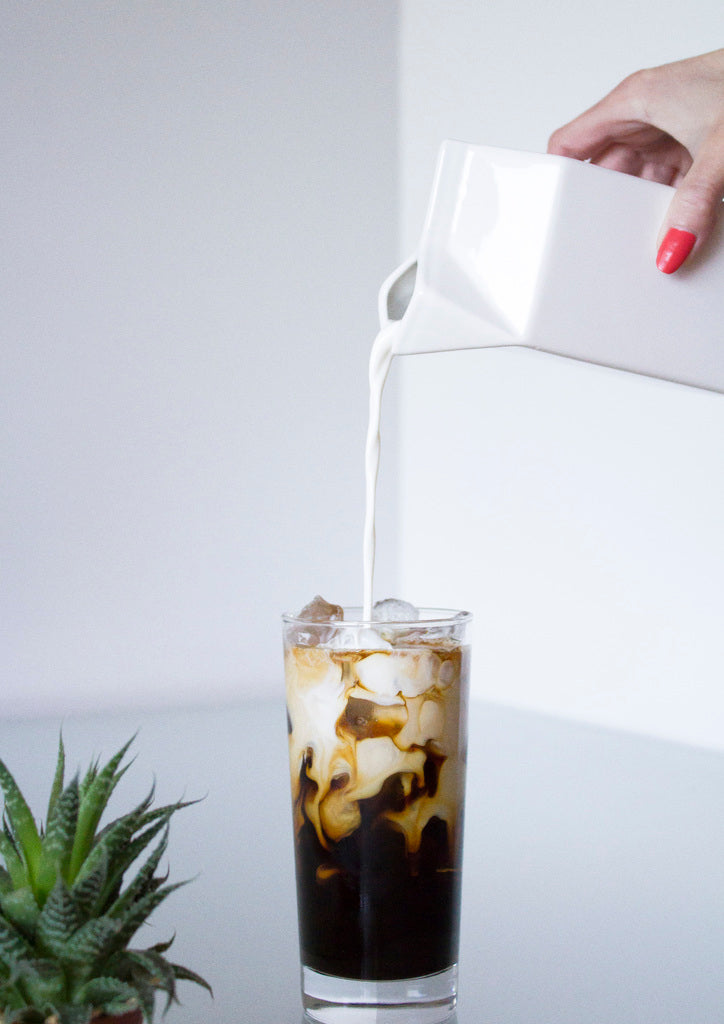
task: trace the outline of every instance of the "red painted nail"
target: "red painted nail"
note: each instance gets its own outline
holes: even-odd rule
[[[678,270],[690,253],[696,241],[696,235],[691,232],[676,228],[670,228],[666,234],[658,252],[656,263],[659,270],[667,274],[671,274]]]

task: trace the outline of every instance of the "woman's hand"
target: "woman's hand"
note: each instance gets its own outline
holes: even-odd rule
[[[674,273],[693,249],[702,245],[712,232],[724,195],[724,48],[704,55],[633,73],[593,107],[554,133],[549,140],[548,152],[582,160],[677,187],[660,233],[657,266],[665,273]]]

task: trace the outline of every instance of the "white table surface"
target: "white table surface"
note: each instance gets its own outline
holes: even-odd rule
[[[724,755],[474,702],[471,712],[460,987],[457,1024],[720,1024],[724,1019]],[[121,814],[144,796],[155,775],[159,802],[204,796],[203,802],[180,813],[173,822],[167,863],[173,880],[195,876],[189,886],[173,894],[137,938],[140,946],[177,934],[171,957],[206,976],[215,989],[215,1000],[186,982],[179,985],[182,1004],[169,1010],[168,1024],[301,1024],[284,703],[277,697],[227,708],[67,717],[62,724],[70,768],[85,767],[93,753],[108,758],[137,727],[136,761],[114,794],[114,811]],[[54,766],[59,719],[0,720],[0,755],[15,773],[34,809],[44,807]]]

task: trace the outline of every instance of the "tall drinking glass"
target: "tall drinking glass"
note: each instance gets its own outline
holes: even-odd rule
[[[284,615],[283,621],[303,1004],[309,1018],[325,1023],[436,1024],[451,1016],[456,1001],[470,648],[468,642],[470,614],[438,609],[420,609],[418,622],[361,621],[360,609],[344,609],[344,620],[319,622]]]

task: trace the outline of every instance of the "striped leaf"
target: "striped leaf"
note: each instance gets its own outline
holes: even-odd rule
[[[213,992],[212,988],[206,980],[198,974],[187,968],[177,964],[170,964],[177,980],[188,980],[205,988],[213,998]]]
[[[145,806],[145,800],[140,807],[113,822],[100,834],[77,874],[74,884],[82,882],[84,878],[96,871],[99,864],[104,858],[107,866],[107,873],[103,891],[98,901],[100,911],[105,907],[109,894],[119,887],[120,879],[130,861],[129,857],[133,858],[133,837]]]
[[[156,991],[153,985],[141,979],[134,979],[133,986],[136,991],[140,1006],[144,1015],[144,1020],[150,1023],[153,1021],[155,1005],[155,995]]]
[[[135,822],[130,814],[115,821],[98,839],[74,877],[74,884],[81,882],[83,878],[95,871],[99,862],[104,858],[109,863],[113,863],[130,841],[135,828]]]
[[[55,805],[63,790],[64,783],[65,761],[65,751],[61,732],[59,739],[59,747],[55,773],[50,794],[46,819],[46,822],[50,822],[52,818]]]
[[[63,956],[67,942],[81,924],[81,919],[74,901],[64,881],[60,877],[48,897],[38,918],[36,928],[36,939],[39,949],[46,950],[50,955]]]
[[[78,814],[78,822],[69,864],[68,877],[69,881],[75,880],[81,866],[92,846],[98,824],[112,792],[128,766],[119,771],[119,765],[135,737],[134,735],[114,756],[94,778],[82,796]]]
[[[0,831],[0,856],[5,862],[6,869],[3,878],[3,889],[7,888],[6,878],[10,878],[10,888],[19,889],[20,886],[28,885],[28,872],[25,865],[16,852],[14,847],[3,831]]]
[[[168,951],[173,944],[175,940],[175,933],[170,939],[157,943],[150,947],[151,951],[158,953],[164,953]]]
[[[96,760],[90,764],[81,782],[79,789],[80,798],[83,799],[97,776],[99,768],[99,759]]]
[[[146,800],[130,814],[116,822],[98,838],[96,847],[90,853],[89,860],[95,856],[97,847],[107,846],[109,850],[109,870],[101,902],[101,906],[106,906],[115,899],[120,890],[124,874],[166,823],[161,819],[140,835],[136,834],[144,817]]]
[[[29,886],[24,886],[16,890],[0,895],[0,909],[7,920],[11,923],[30,941],[34,941],[36,926],[40,911],[34,895]]]
[[[0,854],[3,858],[13,886],[19,888],[28,884],[28,875],[24,864],[11,837],[4,830],[0,832]]]
[[[64,958],[72,963],[85,965],[97,961],[105,960],[119,944],[120,923],[105,917],[100,917],[92,920],[81,926],[66,943],[63,950]]]
[[[12,879],[8,871],[4,868],[0,866],[0,894],[11,892],[13,889],[13,884]]]
[[[77,775],[54,802],[53,807],[42,842],[42,849],[36,884],[36,892],[41,903],[45,901],[59,876],[66,877],[77,824],[79,807],[78,780]]]
[[[125,946],[136,932],[158,906],[174,891],[187,884],[187,880],[177,883],[168,885],[148,893],[133,905],[125,910],[121,916],[117,919],[121,926],[119,934],[119,945]]]
[[[169,1003],[175,999],[175,988],[176,976],[171,965],[164,957],[150,949],[146,950],[126,950],[124,955],[132,966],[133,977],[143,976],[153,986],[166,992],[169,997]]]
[[[24,961],[16,966],[15,976],[16,982],[26,996],[29,1003],[36,1007],[42,1007],[47,1004],[63,1000],[65,992],[66,982],[65,974],[60,964],[54,961],[37,959]]]
[[[108,857],[105,849],[101,848],[98,856],[94,858],[94,866],[92,870],[77,878],[71,890],[72,896],[81,916],[85,919],[89,918],[92,914],[101,912],[102,896],[107,878],[107,871]]]
[[[11,970],[17,961],[32,956],[32,949],[17,928],[8,921],[0,917],[0,962]]]
[[[122,916],[126,909],[135,903],[153,888],[154,875],[160,861],[167,847],[169,831],[168,824],[161,841],[132,881],[108,910],[109,915],[116,917]],[[155,835],[162,826],[164,822],[159,822],[146,831]],[[146,838],[147,832],[141,836],[144,840],[142,849],[153,836]]]
[[[100,1009],[109,1014],[120,1013],[135,1008],[138,1003],[138,998],[135,988],[131,985],[116,978],[100,976],[92,979],[83,985],[75,994],[75,999],[81,1003],[90,1003],[96,1010]]]
[[[109,872],[109,876],[104,895],[107,905],[115,899],[120,889],[120,883],[123,875],[163,827],[167,825],[175,812],[194,804],[199,801],[181,801],[148,811],[147,807],[153,797],[153,789],[146,800],[132,813],[141,812],[135,827],[135,831],[150,826],[130,841],[123,844],[122,851],[110,858],[113,866],[113,873]],[[105,835],[102,835],[101,841],[105,841]],[[114,822],[110,828],[116,827]]]
[[[0,787],[3,791],[5,799],[5,812],[11,828],[14,839],[27,869],[31,884],[34,882],[41,852],[41,839],[34,818],[14,778],[2,760],[0,760]]]

